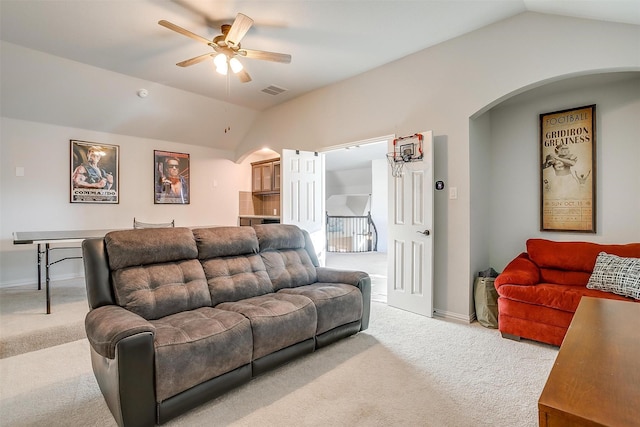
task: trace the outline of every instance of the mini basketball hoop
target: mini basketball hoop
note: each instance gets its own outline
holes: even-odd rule
[[[403,176],[405,164],[423,160],[422,142],[423,140],[423,135],[416,133],[416,134],[394,139],[393,144],[394,151],[387,153],[387,159],[392,170],[392,176],[397,178]]]
[[[392,176],[396,178],[403,176],[403,170],[404,164],[409,160],[404,160],[403,157],[396,156],[396,152],[395,151],[386,154],[388,162],[391,167],[392,172]]]

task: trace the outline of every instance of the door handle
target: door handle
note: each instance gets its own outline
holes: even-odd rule
[[[417,233],[424,234],[422,235],[429,236],[430,234],[430,230],[426,229],[423,231],[417,231]]]

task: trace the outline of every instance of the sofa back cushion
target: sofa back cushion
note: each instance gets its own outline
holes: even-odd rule
[[[317,282],[317,274],[316,269],[305,247],[305,237],[302,231],[295,225],[275,224],[255,225],[254,228],[259,242],[260,254],[275,291],[285,288],[289,288],[307,285]]]
[[[227,226],[229,227],[196,228],[192,230],[196,242],[199,259],[204,260],[217,257],[253,254],[257,254],[259,250],[259,244],[254,229],[250,227]]]
[[[531,260],[541,268],[583,272],[590,274],[593,270],[597,257],[600,252],[604,252],[625,257],[640,257],[640,243],[633,243],[616,245],[612,244],[601,244],[589,242],[559,242],[542,239],[529,239],[527,242],[527,251]]]
[[[197,248],[191,230],[184,228],[165,228],[163,229],[140,229],[110,232],[105,237],[105,244],[112,276],[115,300],[119,305],[149,320],[153,320],[178,312],[212,305],[203,269],[197,258]]]
[[[549,283],[563,285],[567,285],[586,286],[590,276],[590,274],[582,271],[570,271],[546,268],[540,268],[540,283]]]
[[[198,250],[191,230],[187,228],[157,228],[155,229],[142,229],[115,231],[107,233],[105,237],[105,243],[107,251],[110,269],[116,270],[131,266],[146,265],[197,258]]]
[[[211,299],[211,304],[215,306],[223,302],[233,302],[273,292],[273,288],[262,259],[258,253],[258,240],[252,227],[219,227],[193,230],[199,253],[199,257],[203,267]]]

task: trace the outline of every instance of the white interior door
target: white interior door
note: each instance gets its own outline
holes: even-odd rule
[[[281,154],[281,223],[294,224],[309,232],[320,264],[325,266],[325,256],[324,245],[325,241],[324,190],[324,154],[320,153],[284,149]]]
[[[432,131],[422,132],[423,160],[404,164],[402,177],[391,177],[391,168],[388,167],[389,199],[388,281],[387,298],[389,305],[429,317],[433,317],[433,138]],[[393,151],[393,142],[389,142],[389,152]]]

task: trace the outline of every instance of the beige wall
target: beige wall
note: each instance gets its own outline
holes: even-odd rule
[[[435,308],[441,314],[468,319],[474,314],[470,290],[477,267],[490,261],[490,251],[480,242],[486,237],[487,211],[481,207],[482,217],[472,221],[472,215],[476,215],[471,196],[471,169],[477,159],[471,157],[470,119],[476,117],[516,93],[560,79],[585,74],[618,70],[640,70],[640,27],[533,13],[525,13],[449,41],[334,85],[313,92],[262,113],[236,152],[237,156],[262,145],[309,150],[367,139],[389,134],[405,135],[426,129],[433,130],[435,141],[435,177],[458,189],[458,200],[449,200],[443,192],[435,192]],[[490,188],[478,188],[477,201],[490,195]]]
[[[472,147],[474,137],[487,139],[478,146],[492,147],[489,118],[480,116],[493,106],[519,92],[557,80],[589,73],[640,69],[640,27],[532,13],[525,13],[415,54],[372,71],[306,95],[258,115],[248,111],[251,122],[235,127],[243,132],[241,145],[231,154],[191,144],[187,131],[176,142],[142,138],[136,124],[148,129],[173,123],[162,120],[178,108],[192,109],[195,117],[210,121],[216,130],[224,122],[220,105],[197,96],[156,85],[147,100],[159,92],[155,109],[143,109],[128,98],[126,106],[111,95],[133,96],[141,81],[13,46],[2,50],[2,135],[0,155],[0,213],[0,284],[32,278],[32,263],[14,264],[21,257],[32,253],[11,246],[11,232],[29,227],[60,229],[106,223],[126,224],[141,210],[153,220],[169,213],[180,223],[225,223],[235,221],[238,207],[238,191],[250,188],[230,182],[233,194],[221,191],[225,183],[238,177],[232,159],[240,159],[261,147],[315,150],[391,134],[404,135],[427,129],[433,130],[435,139],[435,177],[458,189],[458,200],[449,200],[444,192],[435,192],[435,307],[439,313],[466,320],[472,316],[471,283],[477,268],[494,261],[485,241],[491,214],[484,200],[491,195],[492,178],[480,172],[488,156],[478,156]],[[73,138],[121,145],[129,160],[122,165],[132,186],[132,195],[116,207],[69,205],[66,195],[68,140]],[[146,168],[138,164],[150,163],[153,148],[174,149],[198,157],[199,195],[190,206],[165,211],[152,204]],[[12,177],[16,166],[24,166],[27,173],[22,182]],[[88,128],[69,123],[75,117],[83,116]],[[13,67],[16,61],[32,66],[40,72]],[[523,237],[503,235],[513,245]],[[206,127],[198,130],[198,140],[208,131]],[[477,179],[491,186],[472,185]],[[233,109],[233,120],[243,114]],[[186,122],[191,116],[176,112]],[[211,135],[212,144],[222,137]]]
[[[176,226],[207,225],[237,225],[239,190],[250,190],[251,172],[249,163],[240,165],[229,159],[229,152],[185,144],[106,133],[6,118],[2,118],[0,132],[0,285],[34,283],[36,279],[36,251],[33,245],[12,245],[12,232],[20,231],[131,228],[134,216],[143,222],[165,222],[175,218]],[[70,167],[70,138],[120,146],[120,202],[112,205],[74,204],[69,203]],[[191,203],[187,205],[154,205],[153,150],[165,150],[190,154]],[[55,265],[51,270],[54,280],[83,274],[81,261],[68,261]],[[24,176],[15,176],[16,167],[24,167]]]
[[[640,126],[640,72],[609,74],[600,78],[593,76],[573,79],[574,89],[535,91],[515,98],[508,104],[494,109],[487,114],[490,125],[490,153],[484,164],[489,173],[487,201],[490,205],[488,245],[490,249],[490,264],[500,271],[517,253],[524,251],[526,238],[541,238],[564,241],[581,240],[604,243],[640,242],[640,146],[638,140]],[[596,157],[595,161],[596,185],[596,234],[539,231],[539,184],[540,162],[538,131],[539,114],[592,104],[596,104]],[[483,188],[477,188],[479,194]]]

